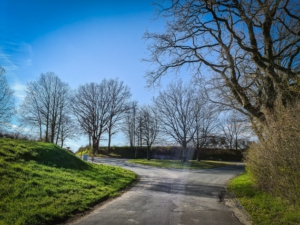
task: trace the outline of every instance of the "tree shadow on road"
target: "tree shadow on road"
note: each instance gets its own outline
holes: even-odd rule
[[[146,190],[163,193],[169,194],[184,195],[202,197],[214,198],[218,199],[220,194],[226,190],[222,185],[211,184],[198,182],[186,182],[185,180],[179,179],[164,178],[154,177],[141,176],[138,184],[134,187],[134,191],[142,190]]]

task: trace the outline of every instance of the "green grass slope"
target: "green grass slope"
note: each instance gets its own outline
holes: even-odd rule
[[[62,221],[71,216],[75,213],[83,211],[109,197],[116,196],[119,190],[125,187],[137,178],[133,172],[121,168],[103,165],[96,165],[87,163],[65,150],[53,144],[9,139],[0,139],[0,225],[20,224],[54,224]]]
[[[300,225],[300,211],[299,207],[291,205],[291,204],[279,198],[275,197],[263,192],[256,189],[253,182],[247,173],[230,180],[228,184],[228,190],[234,193],[242,205],[252,218],[254,224],[259,225]]]

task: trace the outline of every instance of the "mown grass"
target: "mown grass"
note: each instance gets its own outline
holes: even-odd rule
[[[248,212],[252,219],[254,224],[259,225],[296,225],[300,224],[300,208],[292,206],[287,202],[263,192],[259,191],[254,187],[254,183],[248,174],[243,174],[231,180],[228,185],[228,190],[234,193],[247,212]]]
[[[149,160],[145,159],[132,159],[127,162],[140,164],[144,165],[157,167],[164,168],[184,169],[205,169],[221,167],[226,166],[231,166],[235,164],[231,163],[215,161],[202,160],[198,162],[199,161],[193,160],[189,160],[188,162],[184,162],[184,163],[179,160],[167,160],[153,159]]]
[[[118,195],[118,191],[126,186],[136,179],[136,175],[132,172],[121,168],[104,165],[96,165],[84,162],[77,157],[53,144],[7,139],[0,139],[0,224],[5,225],[16,224],[16,225],[52,224],[60,222],[78,212],[86,210],[105,199]]]

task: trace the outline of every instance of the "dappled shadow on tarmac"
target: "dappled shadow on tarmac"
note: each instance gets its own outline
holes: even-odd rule
[[[218,199],[221,193],[225,192],[224,183],[221,177],[235,175],[244,171],[244,166],[242,165],[227,166],[223,167],[208,169],[194,169],[190,170],[184,169],[173,169],[159,168],[137,164],[128,163],[125,159],[97,159],[96,157],[95,162],[100,163],[107,163],[111,165],[119,166],[127,169],[131,169],[139,174],[140,179],[136,186],[131,189],[133,191],[142,191],[147,190],[151,194],[159,193],[164,194],[184,195],[188,196],[214,198]],[[215,179],[221,179],[217,182],[211,181]]]
[[[121,197],[109,202],[104,206],[99,208],[92,214],[76,223],[84,225],[105,224],[160,224],[164,225],[177,224],[203,224],[207,225],[218,224],[222,225],[233,224],[240,224],[229,209],[226,208],[224,204],[219,204],[221,194],[225,195],[225,191],[224,184],[232,177],[244,171],[243,166],[234,166],[211,169],[192,170],[180,169],[173,169],[157,168],[143,165],[127,163],[125,159],[110,159],[96,158],[95,163],[107,164],[115,166],[119,166],[133,171],[139,175],[139,180],[125,193]]]
[[[169,194],[184,195],[201,197],[218,198],[220,193],[225,191],[224,187],[221,185],[210,184],[198,182],[187,182],[183,179],[177,179],[165,178],[153,177],[141,176],[139,182],[136,186],[132,188],[132,191],[146,190],[156,192],[164,193]]]

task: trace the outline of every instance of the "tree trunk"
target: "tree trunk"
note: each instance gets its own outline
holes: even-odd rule
[[[187,144],[184,142],[182,146],[183,146],[183,153],[182,158],[182,162],[186,162],[187,161],[186,152],[187,148]]]
[[[108,145],[107,154],[111,153],[110,152],[111,138],[111,134],[109,131],[108,136]]]
[[[58,126],[57,130],[56,139],[56,144],[58,144],[58,140],[61,132],[63,133],[63,131],[61,127],[62,127],[62,114],[60,113],[59,121],[57,125]]]
[[[91,138],[92,140],[91,134],[88,134],[89,144],[90,147],[91,145]]]
[[[42,127],[41,123],[39,123],[39,127],[40,135],[40,140],[38,141],[42,141]]]
[[[186,148],[184,148],[183,151],[182,162],[186,162],[187,161],[186,152]]]
[[[147,146],[147,160],[148,160],[152,159],[150,157],[150,150],[151,146]]]
[[[46,120],[46,125],[45,138],[45,142],[49,142],[49,123],[48,116]]]
[[[201,152],[200,154],[201,149],[200,146],[197,146],[197,160],[199,163],[201,156]]]
[[[236,136],[235,144],[235,148],[236,152],[235,150],[237,156],[238,154],[238,141]]]
[[[137,148],[137,147],[135,147],[135,158],[137,158],[137,153],[138,155]]]
[[[97,138],[95,137],[93,137],[93,156],[98,152],[99,142]]]
[[[109,122],[107,131],[108,133],[108,143],[107,154],[111,153],[110,152],[111,139],[112,133],[112,119],[114,118],[110,117],[110,122]]]
[[[53,143],[54,143],[55,135],[55,122],[52,122],[51,125],[51,133],[50,142]]]

